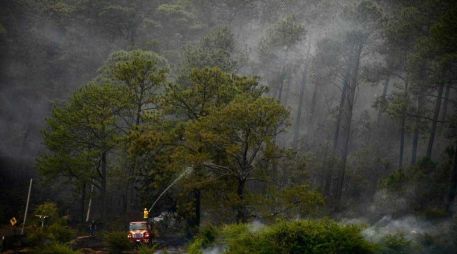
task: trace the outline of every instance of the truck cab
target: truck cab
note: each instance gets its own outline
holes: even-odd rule
[[[150,244],[153,236],[151,225],[146,221],[138,221],[134,222],[130,222],[129,226],[128,239],[133,243],[137,243]]]

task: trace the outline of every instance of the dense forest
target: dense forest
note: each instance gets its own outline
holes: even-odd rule
[[[84,228],[88,221],[96,220],[101,230],[125,230],[129,221],[142,219],[144,208],[150,209],[151,216],[169,216],[173,221],[160,234],[193,240],[188,250],[192,253],[252,253],[456,253],[457,239],[457,4],[452,0],[142,0],[4,0],[0,5],[0,224],[7,226],[13,216],[22,224],[30,181],[33,177],[29,214],[54,214],[48,225],[64,215],[70,228]],[[325,235],[337,232],[347,237],[323,240],[341,246],[351,241],[352,247],[331,249],[287,249],[287,240],[281,241],[281,232],[289,231],[294,235]],[[27,223],[40,225],[35,215]],[[269,228],[259,232],[251,227]]]

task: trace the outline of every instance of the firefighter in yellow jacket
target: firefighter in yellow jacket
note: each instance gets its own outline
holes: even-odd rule
[[[146,221],[149,217],[149,210],[148,212],[147,208],[144,208],[143,215],[143,217]]]

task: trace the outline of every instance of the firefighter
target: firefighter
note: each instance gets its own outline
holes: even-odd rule
[[[143,215],[143,217],[146,221],[149,217],[149,210],[148,212],[147,208],[144,208]]]

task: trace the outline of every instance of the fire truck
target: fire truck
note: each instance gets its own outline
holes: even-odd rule
[[[130,222],[129,227],[128,238],[132,243],[139,244],[151,244],[152,240],[154,236],[152,231],[151,224],[146,221],[132,221],[134,222]]]

